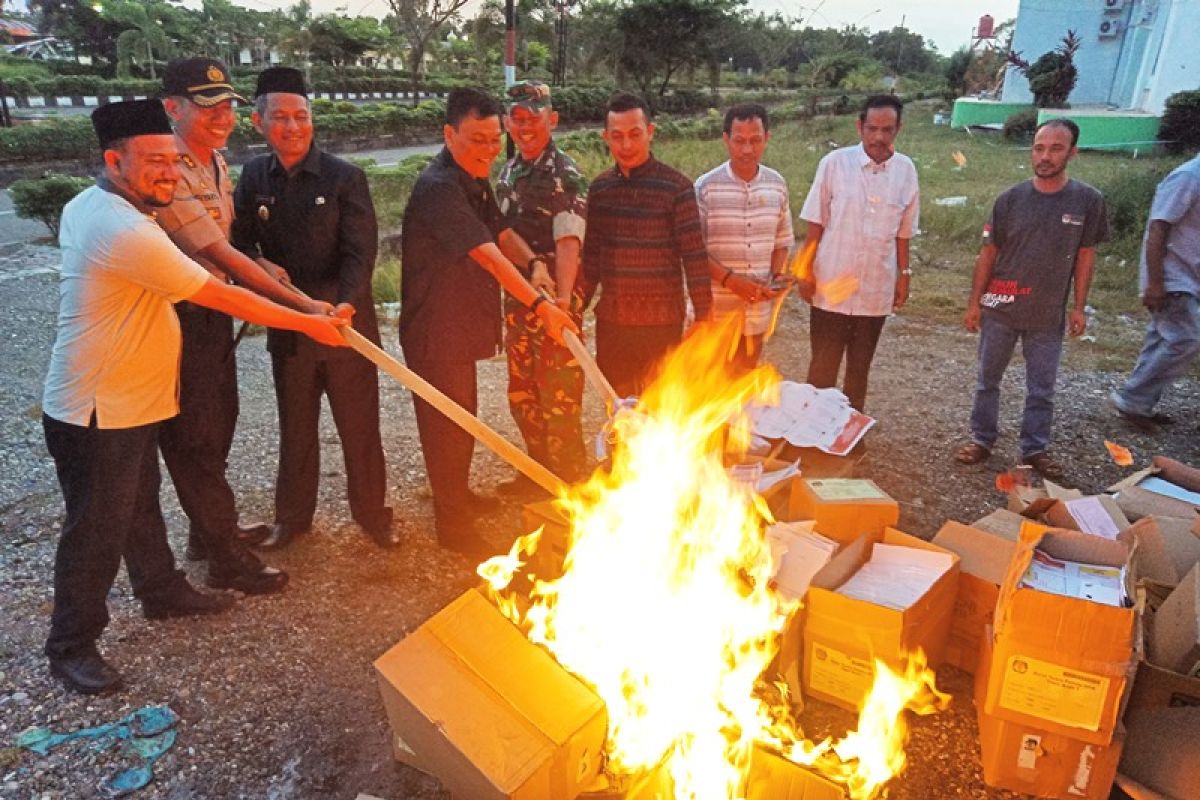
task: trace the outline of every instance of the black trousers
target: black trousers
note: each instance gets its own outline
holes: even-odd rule
[[[144,601],[173,593],[185,578],[176,568],[159,502],[160,476],[157,455],[158,424],[121,429],[99,429],[94,422],[88,427],[75,426],[43,415],[43,427],[48,450],[53,459],[67,510],[55,558],[54,603],[45,653],[54,658],[89,651],[108,623],[107,596],[124,558],[135,596]]]
[[[465,515],[469,490],[469,476],[475,441],[472,436],[438,410],[414,393],[413,397],[420,442],[433,497],[436,519],[450,522]],[[475,361],[460,362],[408,360],[407,366],[473,415],[477,413],[477,371]]]
[[[656,365],[666,353],[680,343],[682,336],[682,322],[659,326],[633,326],[597,321],[596,328],[596,350],[597,364],[620,397],[629,397],[641,394],[648,382]]]
[[[234,436],[239,410],[236,361],[233,351],[233,320],[228,315],[188,303],[177,304],[183,339],[180,372],[180,414],[164,424],[160,434],[160,448],[181,505],[190,522],[191,533],[205,543],[214,556],[224,551],[238,522],[236,499],[226,477],[227,462]]]
[[[326,395],[341,442],[351,515],[360,525],[370,528],[386,525],[391,519],[391,509],[385,505],[386,485],[385,463],[381,440],[378,371],[372,363],[362,358],[318,359],[302,352],[294,355],[272,354],[272,366],[280,425],[280,454],[277,480],[275,522],[297,532],[311,527],[316,507],[320,467],[319,419],[321,396]]]
[[[846,364],[843,391],[855,409],[863,411],[866,397],[870,367],[886,317],[855,316],[826,311],[813,306],[810,315],[810,339],[812,356],[806,381],[818,388],[828,388],[836,386],[843,358]]]

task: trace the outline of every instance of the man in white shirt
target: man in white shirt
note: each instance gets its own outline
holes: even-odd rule
[[[800,295],[811,304],[810,335],[812,354],[807,381],[820,389],[836,385],[843,358],[847,362],[843,390],[853,407],[863,411],[871,362],[886,317],[903,306],[909,294],[909,241],[917,229],[919,194],[917,172],[911,160],[893,149],[901,127],[902,103],[892,95],[876,95],[866,99],[857,124],[861,144],[832,151],[822,159],[800,215],[809,225],[801,265]]]
[[[97,185],[84,191],[64,208],[60,236],[63,258],[57,331],[43,395],[43,427],[67,508],[55,561],[54,606],[45,650],[53,674],[73,690],[91,694],[107,692],[119,686],[122,676],[101,657],[95,644],[108,622],[106,598],[124,558],[135,595],[150,619],[217,613],[232,605],[228,597],[197,592],[175,566],[159,504],[158,425],[178,413],[180,326],[171,303],[186,300],[262,324],[300,330],[329,345],[344,341],[337,329],[347,324],[344,317],[308,315],[279,306],[248,291],[222,283],[181,253],[154,220],[154,209],[170,204],[179,178],[177,146],[160,100],[146,100],[104,105],[91,115],[104,157],[104,172]]]
[[[701,222],[710,261],[714,315],[717,320],[739,313],[745,314],[740,343],[734,358],[735,367],[745,370],[758,365],[770,316],[771,300],[783,290],[777,281],[786,268],[787,254],[794,241],[787,183],[777,171],[760,164],[770,137],[767,110],[760,104],[742,104],[731,107],[725,115],[723,139],[730,159],[699,178],[695,185]]]

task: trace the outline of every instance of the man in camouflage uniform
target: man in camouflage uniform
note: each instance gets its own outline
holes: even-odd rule
[[[551,106],[549,86],[537,81],[523,81],[509,88],[505,126],[519,151],[503,168],[496,186],[497,201],[508,222],[537,255],[526,278],[572,315],[581,329],[582,299],[576,291],[585,226],[587,183],[572,159],[556,147],[551,136],[559,118]],[[568,482],[584,478],[586,465],[581,422],[583,372],[569,350],[546,336],[541,320],[521,303],[505,295],[506,348],[509,371],[509,405],[531,455]],[[497,488],[501,493],[532,493],[535,484],[521,476]]]

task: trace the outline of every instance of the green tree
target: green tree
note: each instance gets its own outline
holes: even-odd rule
[[[391,35],[377,20],[367,17],[350,18],[333,15],[323,15],[313,20],[309,27],[311,37],[310,52],[315,60],[338,66],[352,65],[367,51],[382,49]]]
[[[657,83],[657,96],[664,96],[672,78],[682,69],[707,65],[719,56],[719,35],[740,0],[632,0],[618,11],[617,26],[622,38],[620,64],[646,95],[650,97],[653,84]]]
[[[116,61],[116,40],[124,26],[103,15],[93,3],[82,0],[28,0],[27,5],[39,29],[43,34],[52,35],[61,40],[71,42],[78,54],[88,56],[99,62],[113,65]]]
[[[870,37],[870,55],[895,75],[912,75],[929,71],[935,63],[936,53],[928,46],[924,37],[903,27],[897,26],[888,31],[880,31]]]
[[[395,21],[407,40],[408,50],[408,60],[412,81],[412,104],[416,106],[424,71],[425,56],[431,42],[445,33],[448,26],[458,15],[469,0],[387,0]]]
[[[158,2],[146,3],[111,0],[103,6],[102,15],[122,28],[116,39],[116,55],[117,75],[125,77],[131,76],[133,66],[144,67],[152,80],[157,78],[155,66],[157,60],[166,60],[174,50],[163,23],[172,16],[168,7]]]

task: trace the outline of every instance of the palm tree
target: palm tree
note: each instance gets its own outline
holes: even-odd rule
[[[111,2],[105,5],[103,15],[113,22],[127,27],[118,36],[116,42],[117,74],[127,78],[133,65],[146,65],[151,79],[157,79],[155,68],[156,57],[165,59],[172,51],[172,44],[162,25],[161,12],[154,5],[130,2]]]

